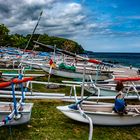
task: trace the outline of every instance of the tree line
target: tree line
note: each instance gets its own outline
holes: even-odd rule
[[[58,48],[73,52],[74,53],[83,53],[84,51],[83,47],[76,42],[72,40],[67,39],[53,36],[50,36],[46,34],[34,34],[31,40],[27,49],[33,49],[34,45],[33,41],[38,41],[47,45],[57,46],[56,47]],[[28,41],[31,36],[31,34],[27,34],[26,36],[19,34],[10,34],[10,30],[3,24],[0,24],[0,46],[9,46],[24,49],[26,46]],[[43,47],[39,47],[35,49],[38,51],[48,51],[47,48]]]

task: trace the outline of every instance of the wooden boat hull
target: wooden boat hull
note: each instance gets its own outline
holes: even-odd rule
[[[105,112],[103,113],[99,111],[96,112],[84,111],[85,114],[89,116],[92,120],[93,124],[98,125],[116,126],[121,126],[136,125],[140,124],[140,115],[134,115],[133,113],[129,113],[125,115],[120,115],[117,113],[111,112],[109,113]],[[75,110],[68,107],[70,106],[58,106],[57,109],[61,111],[63,114],[72,119],[76,121],[77,121],[84,123],[89,123],[87,119],[82,116],[78,110]]]
[[[7,125],[5,126],[9,125],[7,126],[12,125],[18,125],[28,123],[30,121],[32,108],[33,107],[33,103],[25,103],[23,106],[23,110],[18,112],[21,114],[21,117],[18,119],[13,118],[6,124],[3,126]],[[2,102],[0,104],[0,121],[1,121],[7,116],[11,113],[10,106],[9,107],[10,103],[13,107],[13,104],[12,103]]]

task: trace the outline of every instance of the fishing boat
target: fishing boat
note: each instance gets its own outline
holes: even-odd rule
[[[85,104],[81,105],[81,109],[84,114],[91,118],[93,124],[100,125],[120,126],[132,125],[136,125],[140,124],[140,105],[128,105],[127,107],[128,113],[126,114],[121,115],[113,111],[113,106],[115,105],[98,105],[98,103],[95,105],[87,105]],[[82,122],[85,123],[89,123],[89,120],[81,114],[77,106],[77,105],[73,104],[75,105],[59,106],[56,108],[61,111],[63,114],[72,119],[76,121]]]
[[[15,115],[14,110],[13,112],[14,108],[14,104],[11,102],[0,102],[0,126],[7,125],[18,125],[26,123],[30,121],[31,116],[31,112],[33,105],[33,103],[25,103],[21,106],[23,107],[19,107],[22,105],[18,104],[17,103],[18,109],[17,107],[18,113],[18,115]]]
[[[63,114],[72,119],[81,122],[88,123],[90,124],[91,132],[93,127],[92,127],[91,123],[99,125],[105,125],[116,126],[135,125],[140,124],[140,105],[127,105],[126,109],[127,111],[128,112],[124,114],[124,113],[120,115],[118,112],[114,111],[114,104],[98,104],[98,102],[95,104],[85,104],[82,102],[86,100],[89,98],[93,95],[99,92],[100,92],[100,88],[95,86],[93,87],[97,90],[90,95],[84,98],[83,99],[85,84],[85,80],[83,76],[83,79],[81,93],[81,100],[78,100],[75,88],[74,90],[75,104],[68,105],[64,106],[58,106],[57,109],[61,111]],[[114,80],[123,82],[127,81],[139,81],[140,79],[139,77],[127,78],[125,78],[119,77]],[[136,93],[137,91],[134,85],[134,89]],[[137,92],[137,94],[139,100],[139,96]],[[107,97],[106,99],[108,99]]]
[[[117,94],[116,88],[115,90],[118,81],[121,81],[122,82],[124,87],[123,89],[123,93],[128,96],[131,95],[136,95],[134,94],[138,95],[139,98],[140,88],[140,77],[115,77],[113,81],[106,83],[102,82],[104,83],[95,83],[95,85],[93,81],[90,82],[92,83],[86,83],[84,89],[89,92],[91,93],[95,93],[95,95],[102,96],[116,96]],[[98,88],[98,92],[95,92],[95,88],[97,90]]]
[[[73,120],[85,123],[90,123],[91,126],[91,123],[98,125],[119,126],[135,125],[140,124],[140,106],[138,102],[138,105],[127,105],[126,109],[127,111],[126,113],[122,114],[120,114],[114,111],[114,104],[108,103],[104,103],[104,104],[96,102],[96,103],[89,104],[82,102],[84,101],[91,97],[93,94],[93,93],[90,95],[82,99],[78,100],[76,93],[77,92],[74,92],[75,102],[75,104],[68,105],[64,106],[58,106],[57,109],[59,110],[65,115]],[[106,99],[108,99],[107,97]]]
[[[26,123],[30,121],[31,113],[33,105],[33,103],[25,103],[24,101],[25,97],[25,93],[23,88],[23,84],[21,83],[29,81],[33,79],[32,77],[23,77],[25,78],[20,77],[18,78],[16,78],[11,81],[7,82],[4,82],[0,83],[0,88],[3,88],[11,85],[12,89],[13,102],[0,102],[0,126],[13,125],[18,125]],[[15,94],[15,90],[14,88],[15,84],[20,84],[21,88],[21,97],[19,101],[16,100]]]
[[[37,41],[34,41],[34,43],[50,49],[55,52],[54,53],[53,59],[54,60],[50,59],[50,66],[46,65],[40,65],[40,68],[49,73],[50,74],[52,74],[58,76],[69,78],[83,79],[83,73],[84,69],[83,67],[89,63],[96,64],[96,66],[85,69],[85,79],[89,79],[89,75],[91,75],[93,79],[102,80],[111,79],[113,71],[112,71],[105,69],[101,69],[101,67],[99,67],[103,64],[104,66],[103,62],[99,61],[95,59],[91,59],[80,56],[68,51],[60,49],[57,48],[49,45],[46,45]],[[78,59],[82,60],[81,66],[72,65],[68,65],[66,61],[61,59],[61,61],[62,63],[57,62],[56,59],[56,52],[62,53],[62,55],[69,56],[69,58],[75,59],[79,60]],[[55,64],[55,67],[52,67],[52,64]],[[109,65],[111,66],[113,66],[114,65]],[[74,62],[72,61],[71,61],[72,63]],[[106,64],[108,65],[110,64]]]
[[[98,81],[95,83],[96,82],[92,80],[91,76],[89,76],[90,81],[88,82],[84,82],[84,90],[89,91],[87,92],[91,93],[95,95],[102,96],[115,96],[117,95],[116,86],[118,81],[121,81],[123,84],[123,93],[128,96],[135,96],[135,95],[139,96],[140,90],[140,78],[139,76],[135,77],[117,77],[110,80],[111,79],[103,81]],[[63,83],[77,85],[82,85],[82,82],[72,81],[62,81]]]
[[[62,77],[69,78],[78,79],[82,79],[83,77],[83,73],[84,72],[80,71],[80,69],[76,69],[76,71],[69,70],[63,69],[58,68],[50,69],[50,67],[46,66],[40,66],[42,69],[43,70],[51,74]],[[87,70],[86,72],[85,79],[89,80],[89,75],[93,76],[92,77],[92,79],[103,80],[112,79],[112,75],[111,74],[112,72],[103,71],[93,70]]]

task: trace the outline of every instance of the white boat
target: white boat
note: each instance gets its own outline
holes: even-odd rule
[[[27,123],[30,121],[32,108],[33,107],[33,103],[24,103],[23,107],[22,105],[22,110],[19,110],[18,113],[20,114],[19,118],[15,118],[17,117],[13,114],[15,113],[11,114],[11,113],[14,107],[13,106],[15,105],[11,102],[0,102],[0,126],[3,125],[17,125]],[[10,120],[6,120],[6,118],[9,114],[13,115]],[[5,117],[5,121],[4,119]]]
[[[50,67],[46,66],[40,66],[42,69],[43,70],[49,73],[57,76],[68,78],[83,79],[83,74],[82,70],[81,72],[77,70],[78,71],[73,72],[75,71],[70,71],[62,69],[57,68],[53,69],[51,69],[51,73],[50,72]],[[101,80],[112,79],[113,76],[111,74],[112,72],[107,71],[97,72],[97,70],[95,71],[96,70],[92,70],[88,71],[85,75],[85,79],[88,79],[89,81],[89,75],[91,75],[92,79]]]
[[[93,81],[91,77],[90,78],[91,82],[85,82],[84,85],[84,89],[90,93],[95,94],[93,95],[104,96],[116,96],[118,92],[117,92],[115,88],[116,88],[117,83],[118,79],[120,81],[122,80],[124,88],[123,89],[123,93],[127,95],[128,96],[139,95],[140,91],[140,77],[129,77],[125,78],[125,77],[111,79],[111,80],[100,81],[96,83]],[[81,85],[82,83],[83,82],[67,81],[62,81],[63,83]]]
[[[41,69],[48,73],[58,76],[67,78],[71,78],[82,79],[83,77],[83,69],[85,68],[81,67],[74,66],[76,71],[68,70],[64,69],[60,69],[58,64],[56,64],[56,68],[50,68],[49,62],[47,63],[43,61],[38,62],[33,60],[34,61],[23,61],[20,63],[25,64],[31,67]],[[91,75],[93,79],[102,80],[111,79],[112,77],[112,75],[110,75],[114,72],[107,70],[99,70],[96,68],[86,68],[86,74],[85,79],[89,79],[89,75]],[[68,65],[66,66],[70,67],[72,66]]]
[[[112,77],[111,73],[113,73],[114,72],[106,69],[101,69],[99,65],[104,63],[101,63],[103,62],[94,59],[90,59],[85,57],[80,56],[68,51],[60,49],[57,49],[55,45],[55,47],[48,45],[46,45],[37,41],[34,41],[34,43],[35,43],[42,46],[46,47],[53,51],[54,51],[53,58],[54,56],[54,62],[56,61],[56,68],[52,69],[51,66],[46,65],[40,66],[42,69],[50,74],[52,74],[58,76],[69,78],[83,79],[83,74],[84,68],[83,68],[86,64],[86,67],[88,62],[94,64],[96,64],[96,66],[92,67],[93,65],[85,69],[85,79],[89,79],[89,75],[92,75],[92,78],[95,80],[102,80],[111,79]],[[56,56],[56,52],[62,53],[64,57],[65,55],[69,56],[70,62],[75,63],[75,60],[73,61],[71,61],[71,56],[72,58],[72,59],[82,60],[81,67],[74,65],[71,67],[75,67],[74,70],[67,68],[72,66],[66,64],[68,63],[65,60],[65,58],[62,58],[58,63],[55,58]],[[61,63],[63,59],[63,68],[62,66],[59,62],[61,61]],[[59,67],[58,65],[59,64]]]
[[[97,105],[82,105],[81,108],[84,113],[85,114],[92,119],[92,123],[98,125],[122,126],[132,125],[136,125],[140,124],[140,105],[128,105],[127,107],[128,113],[126,114],[121,115],[113,111],[113,105],[101,105],[95,104]],[[73,119],[73,120],[85,123],[89,123],[89,120],[84,117],[84,115],[81,115],[80,111],[76,108],[74,106],[76,105],[69,105],[65,106],[58,106],[57,109],[59,110],[65,115],[71,119]]]
[[[89,92],[91,93],[95,93],[95,95],[102,96],[116,96],[118,92],[117,92],[115,88],[117,84],[117,81],[121,81],[125,84],[122,85],[124,86],[123,89],[123,93],[128,96],[138,95],[139,97],[140,89],[140,77],[132,77],[124,78],[126,77],[123,77],[119,78],[115,78],[113,82],[112,80],[112,84],[111,82],[109,83],[101,84],[103,83],[99,84],[99,83],[94,84],[92,80],[91,83],[86,83],[84,89]],[[95,90],[98,90],[96,93]]]
[[[83,104],[83,101],[86,100],[91,97],[94,93],[84,98],[83,96],[84,94],[84,81],[82,85],[81,96],[81,100],[78,100],[78,96],[77,98],[75,87],[74,90],[75,104],[63,106],[58,106],[57,109],[61,111],[63,114],[72,119],[78,121],[85,123],[89,123],[90,125],[90,130],[92,131],[91,123],[98,125],[107,125],[116,126],[135,125],[140,124],[140,105],[127,105],[126,111],[129,113],[121,115],[115,112],[114,111],[114,104],[98,104],[98,103],[90,105],[88,104]],[[95,85],[97,92],[99,88],[98,87],[97,89]],[[105,99],[109,99],[107,96],[104,96],[108,98]],[[139,95],[138,98],[139,100]],[[99,95],[98,97],[100,97]],[[136,78],[135,79],[136,81]]]
[[[0,88],[3,88],[11,85],[12,89],[12,94],[13,100],[12,104],[11,102],[0,102],[0,126],[11,125],[18,125],[26,123],[30,120],[32,108],[33,107],[33,103],[24,103],[25,95],[25,94],[22,83],[33,79],[29,77],[24,78],[20,77],[23,79],[20,79],[16,78],[11,81],[7,82],[4,82],[0,83]],[[19,101],[16,100],[15,93],[15,87],[14,89],[15,84],[20,84],[21,86],[21,97]]]
[[[26,60],[21,60],[20,64],[30,66],[31,68],[40,69],[41,69],[42,64],[43,65],[47,65],[47,64],[44,60],[42,61],[37,61],[33,59],[32,61]],[[48,65],[49,67],[49,62]]]

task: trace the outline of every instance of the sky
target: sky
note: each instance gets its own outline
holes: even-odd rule
[[[17,33],[25,35],[29,33],[31,34],[36,24],[39,17],[41,10],[43,13],[41,19],[37,28],[36,33],[44,34],[45,33],[50,36],[54,36],[61,37],[74,40],[84,48],[84,49],[95,52],[140,52],[140,0],[0,0],[0,24],[5,24],[10,30],[11,34]]]

